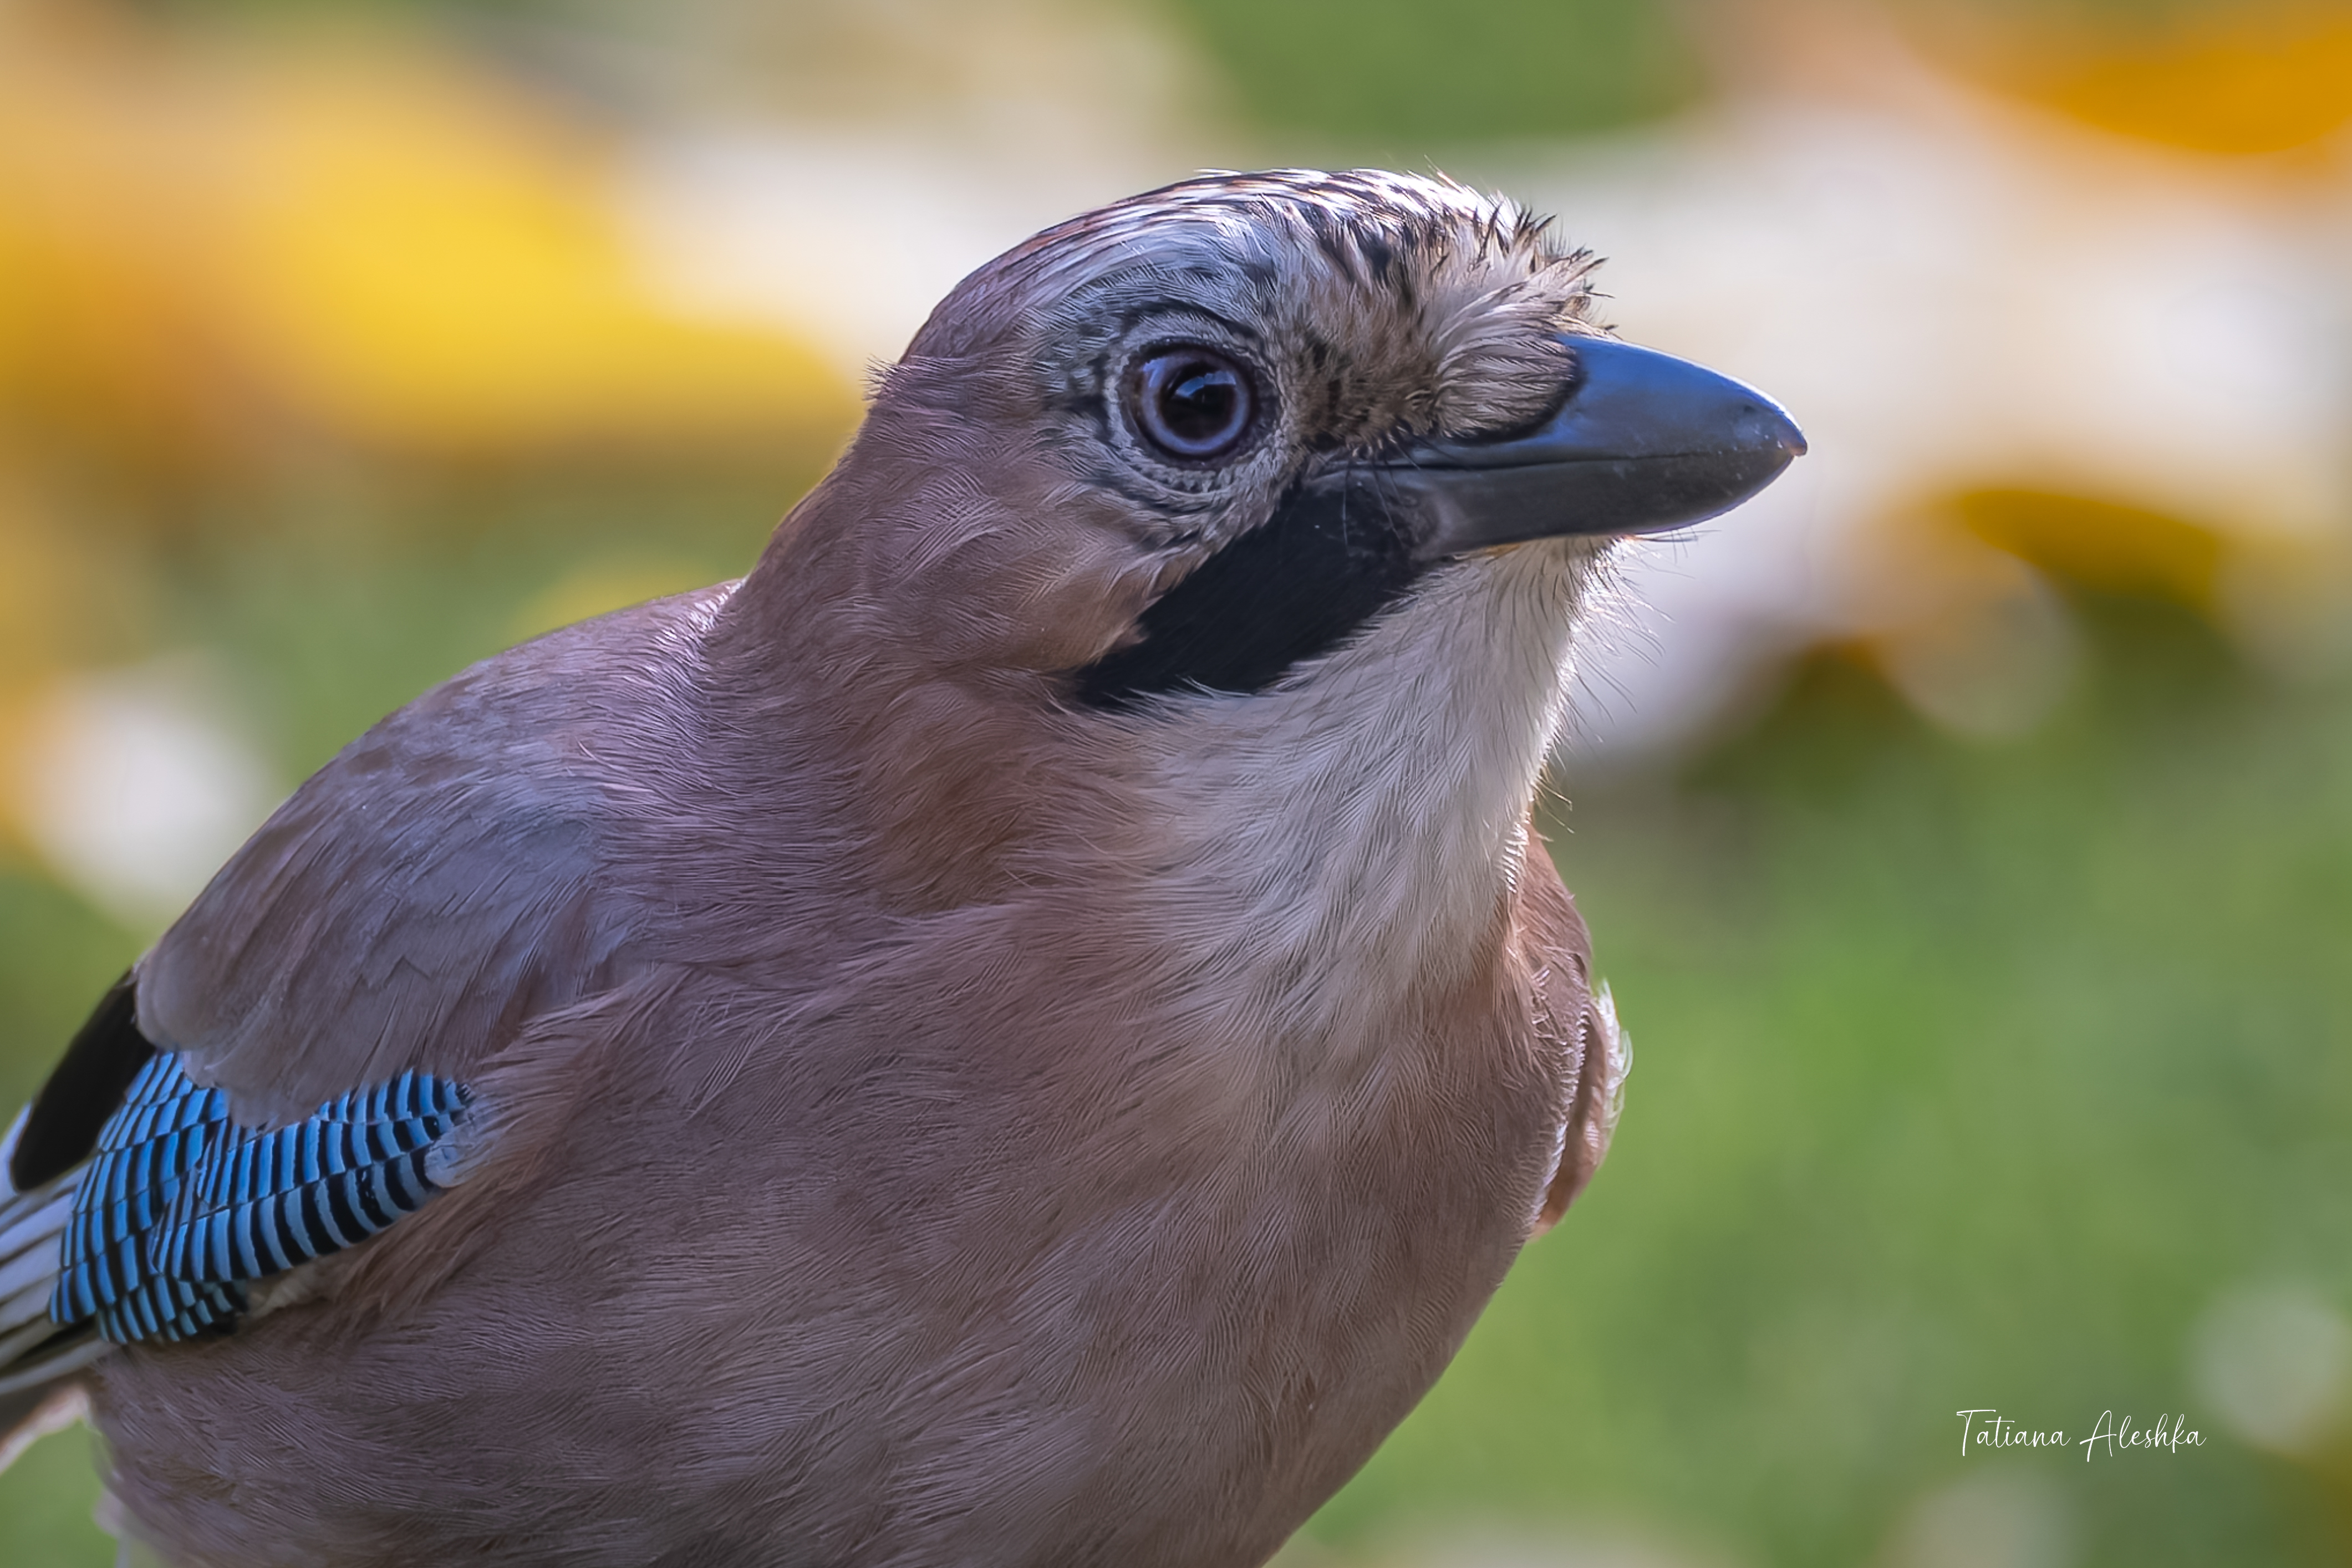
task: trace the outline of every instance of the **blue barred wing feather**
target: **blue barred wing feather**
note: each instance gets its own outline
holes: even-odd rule
[[[79,1185],[62,1245],[62,1268],[48,1313],[60,1325],[94,1321],[109,1341],[176,1340],[226,1324],[245,1307],[243,1293],[220,1283],[169,1279],[150,1268],[148,1242],[167,1221],[194,1168],[230,1127],[226,1095],[192,1084],[171,1056],[157,1055],[139,1071],[121,1107],[101,1128],[96,1151]]]
[[[91,1321],[111,1342],[174,1341],[228,1327],[247,1307],[247,1284],[362,1242],[422,1205],[440,1187],[429,1173],[432,1152],[464,1119],[471,1096],[461,1084],[415,1071],[328,1102],[309,1117],[278,1129],[257,1130],[236,1125],[222,1091],[193,1083],[173,1054],[159,1054],[146,1065],[101,1132],[63,1239],[63,1267],[48,1314],[60,1325]]]

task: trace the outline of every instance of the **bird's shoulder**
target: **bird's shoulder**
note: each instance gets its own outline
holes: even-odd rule
[[[204,1083],[227,1089],[243,1115],[278,1121],[410,1068],[459,1078],[492,1056],[536,1016],[572,1005],[614,984],[650,916],[641,897],[608,873],[612,843],[642,801],[648,757],[689,752],[699,638],[725,590],[666,599],[559,631],[477,664],[377,723],[305,783],[227,863],[134,970],[137,1030]]]
[[[1565,1095],[1557,1160],[1538,1215],[1537,1230],[1554,1225],[1600,1167],[1613,1133],[1630,1058],[1608,988],[1594,984],[1590,931],[1540,837],[1531,833],[1528,858],[1518,881],[1516,930],[1524,960],[1534,978],[1534,1021],[1538,1036],[1557,1054],[1565,1069]]]

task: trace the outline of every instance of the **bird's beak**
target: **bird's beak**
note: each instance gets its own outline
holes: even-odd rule
[[[1807,448],[1798,426],[1772,400],[1748,386],[1683,360],[1617,341],[1580,335],[1564,338],[1576,363],[1570,392],[1560,408],[1535,428],[1497,439],[1424,442],[1378,466],[1374,483],[1415,514],[1408,525],[1417,557],[1431,562],[1529,540],[1570,535],[1630,535],[1664,531],[1718,515],[1758,493]]]

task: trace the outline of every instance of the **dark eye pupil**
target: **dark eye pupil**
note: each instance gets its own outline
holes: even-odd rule
[[[1250,427],[1254,401],[1252,384],[1241,367],[1213,351],[1188,347],[1150,355],[1138,366],[1130,383],[1130,401],[1139,427],[1149,441],[1171,456],[1197,460],[1220,456],[1236,447]]]
[[[1212,439],[1230,424],[1240,395],[1236,378],[1231,371],[1205,367],[1176,383],[1162,398],[1162,413],[1171,429],[1192,439]]]

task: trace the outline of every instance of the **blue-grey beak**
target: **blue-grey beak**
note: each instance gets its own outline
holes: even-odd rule
[[[1433,561],[1530,540],[1570,535],[1629,535],[1666,531],[1720,514],[1761,491],[1807,446],[1790,416],[1761,392],[1688,362],[1612,339],[1564,336],[1576,367],[1561,406],[1539,426],[1496,439],[1423,442],[1345,483],[1370,480],[1416,514],[1409,524],[1418,559]]]

